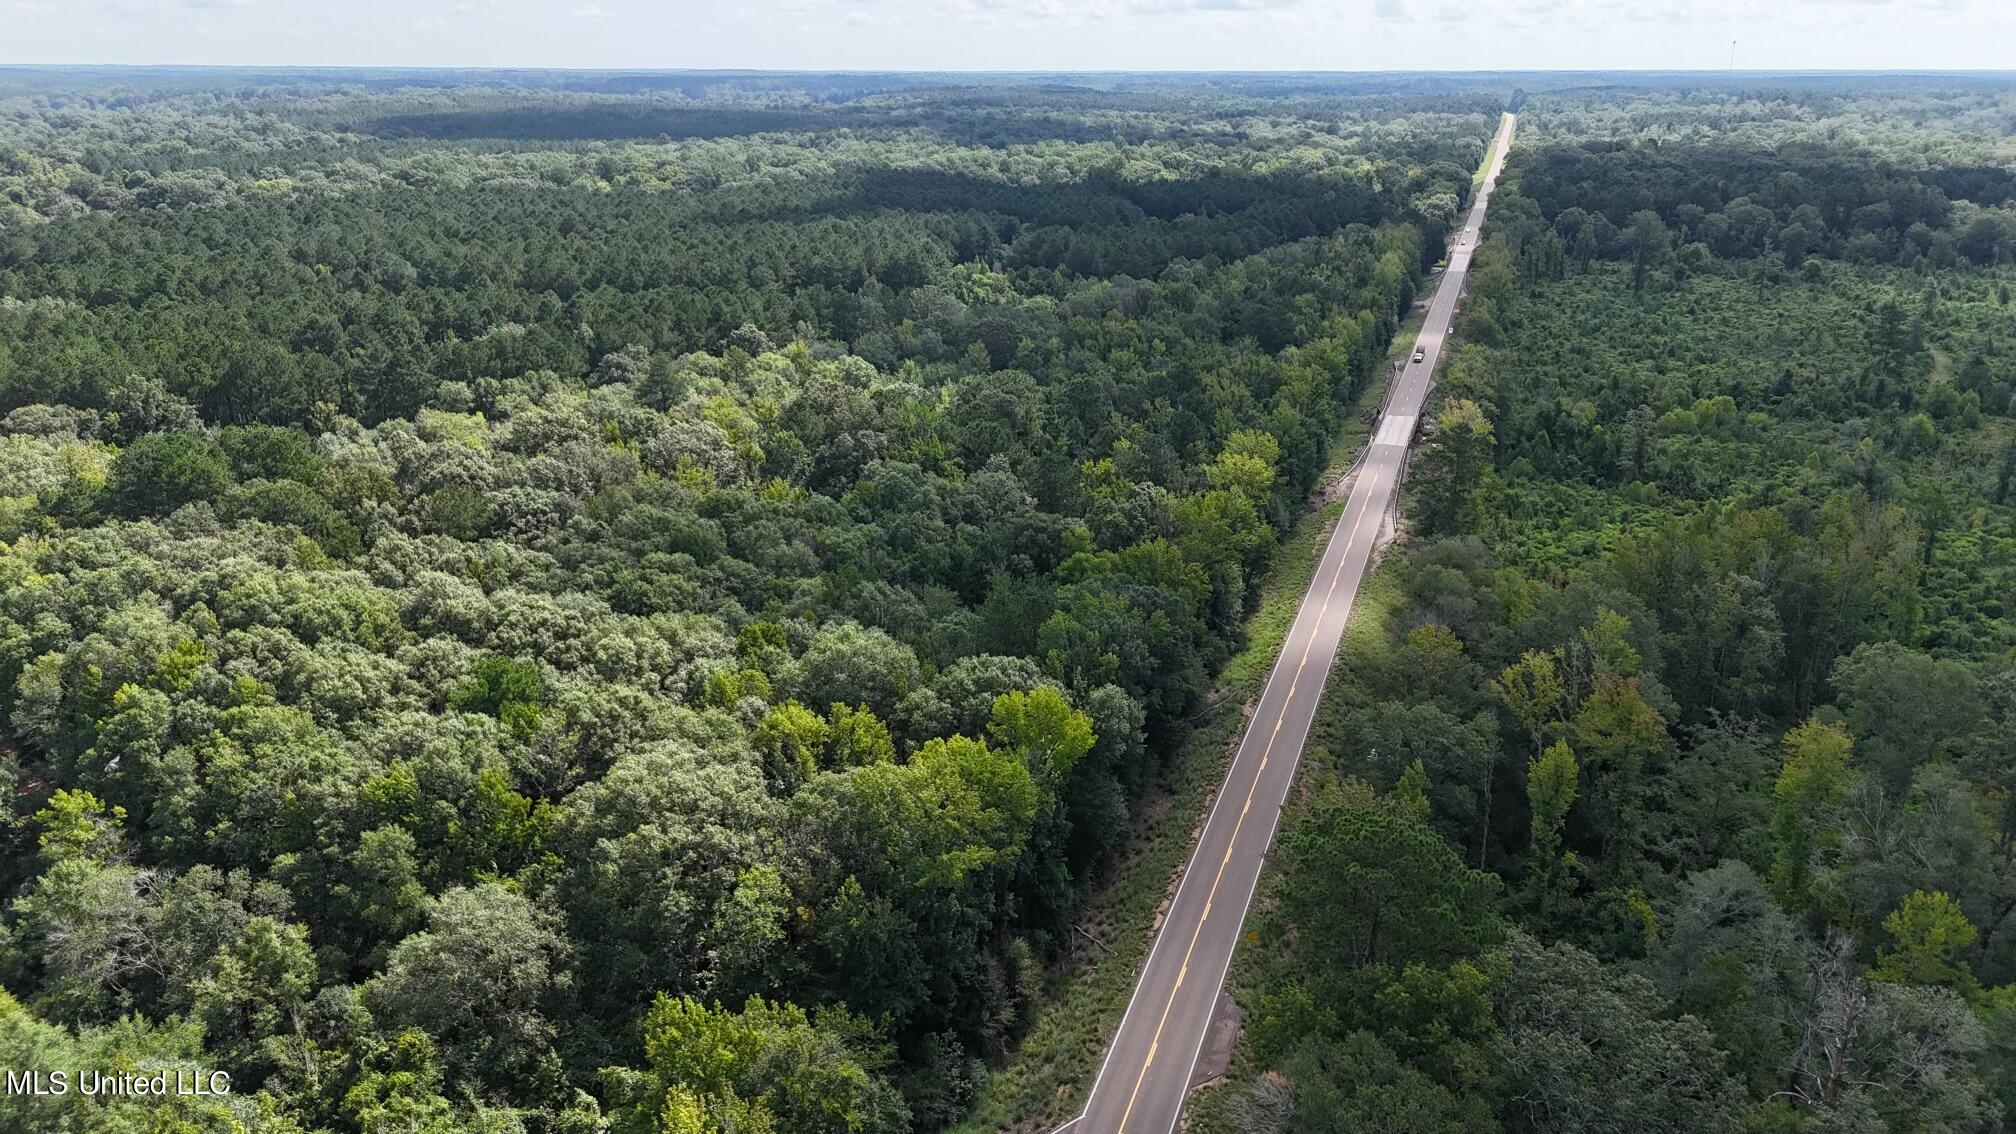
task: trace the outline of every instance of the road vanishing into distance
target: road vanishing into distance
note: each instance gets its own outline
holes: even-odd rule
[[[1509,148],[1516,116],[1504,115],[1490,163],[1431,302],[1416,345],[1423,357],[1404,365],[1365,453],[1345,510],[1330,538],[1166,913],[1083,1113],[1056,1129],[1055,1134],[1166,1134],[1174,1129],[1210,1026],[1225,977],[1310,726],[1405,461],[1424,399],[1467,274],[1489,197]]]

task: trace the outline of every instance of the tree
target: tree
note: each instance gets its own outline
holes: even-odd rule
[[[1492,689],[1530,736],[1536,753],[1543,749],[1549,724],[1555,720],[1566,691],[1554,654],[1528,650],[1519,660],[1504,670],[1492,683]]]
[[[536,1102],[554,1091],[559,1070],[552,1046],[557,1034],[551,1017],[561,1008],[571,956],[552,919],[521,895],[496,882],[449,890],[434,902],[426,929],[400,942],[389,954],[384,972],[364,986],[365,1001],[374,1016],[393,1025],[421,1028],[447,1046],[446,1070],[458,1080],[481,1082],[494,1099],[523,1103]]]
[[[1663,841],[1692,868],[1701,869],[1727,859],[1739,859],[1769,871],[1771,788],[1782,762],[1767,734],[1755,721],[1716,714],[1695,730],[1673,766],[1665,817],[1671,832]]]
[[[453,539],[468,541],[478,540],[489,532],[496,519],[496,506],[474,487],[463,484],[449,484],[429,494],[424,500],[421,510],[428,530]]]
[[[1832,931],[1824,945],[1812,951],[1811,1001],[1800,1022],[1801,1040],[1790,1061],[1788,1097],[1811,1112],[1833,1116],[1836,1121],[1871,1125],[1887,1120],[1904,1128],[1965,1128],[1984,1119],[1993,1104],[1968,1065],[1985,1042],[1982,1027],[1959,996],[1950,989],[1867,982],[1859,973],[1852,936]]]
[[[1027,691],[1012,691],[995,698],[987,731],[989,740],[998,748],[1017,754],[1040,785],[1053,795],[1059,791],[1079,761],[1093,749],[1096,739],[1089,716],[1072,708],[1063,695],[1053,688],[1042,687]]]
[[[355,526],[313,488],[293,480],[279,480],[241,485],[224,498],[220,510],[233,519],[248,517],[271,523],[292,525],[299,528],[329,554],[339,558],[354,557],[361,549],[361,538]]]
[[[739,1012],[660,994],[643,1022],[646,1069],[618,1076],[619,1095],[625,1100],[615,1114],[617,1131],[640,1134],[690,1130],[738,1134],[745,1131],[804,1131],[808,1134],[898,1134],[909,1129],[910,1115],[894,1088],[878,1075],[890,1055],[869,1024],[839,1008],[812,1015],[797,1007],[752,997]]]
[[[957,890],[973,872],[1008,865],[1022,850],[1022,839],[1036,814],[1041,794],[1029,767],[1018,756],[992,750],[985,742],[957,736],[928,742],[905,765],[873,764],[853,769],[845,781],[861,832],[886,852],[879,857],[894,891],[936,887]]]
[[[1427,819],[1431,813],[1431,807],[1428,797],[1428,777],[1421,761],[1417,759],[1408,764],[1402,773],[1391,794],[1392,800],[1396,806],[1418,818]]]
[[[269,1069],[283,1062],[278,1046],[306,1040],[304,1010],[316,984],[316,969],[305,928],[261,916],[247,921],[237,940],[216,956],[212,973],[195,983],[193,1015],[202,1021],[207,1045],[250,1086],[253,1071]]]
[[[187,504],[215,500],[230,487],[231,479],[226,458],[215,444],[196,434],[180,431],[147,435],[133,441],[114,461],[108,488],[116,507],[125,515],[135,517],[165,514]]]
[[[1476,848],[1467,857],[1481,862],[1488,838],[1490,785],[1498,750],[1497,724],[1489,714],[1480,714],[1467,721],[1456,717],[1436,703],[1378,702],[1345,716],[1332,747],[1339,759],[1360,760],[1380,769],[1404,769],[1417,762],[1422,766],[1425,797],[1432,807],[1430,823],[1464,846]]]
[[[831,706],[828,739],[831,765],[842,768],[895,761],[895,747],[888,727],[865,705],[852,708],[843,703],[836,703]]]
[[[784,685],[788,693],[809,704],[841,703],[864,706],[885,720],[891,717],[900,699],[919,683],[920,673],[914,653],[884,632],[849,623],[822,630],[800,658]]]
[[[1496,442],[1492,423],[1478,403],[1460,398],[1446,399],[1434,418],[1434,426],[1417,455],[1411,485],[1417,500],[1415,511],[1427,533],[1477,532],[1482,516],[1478,498],[1493,464]]]
[[[1519,1087],[1505,1115],[1508,1130],[1601,1134],[1648,1131],[1688,1134],[1742,1130],[1741,1088],[1721,1071],[1722,1058],[1706,1028],[1693,1016],[1665,1017],[1663,1003],[1647,979],[1608,968],[1587,953],[1563,943],[1548,947],[1517,931],[1508,937],[1509,979],[1499,995],[1500,1049],[1508,1081]]]
[[[758,723],[752,738],[763,757],[766,773],[778,794],[789,795],[817,770],[821,750],[826,746],[830,731],[828,723],[793,699],[768,711]]]
[[[1558,901],[1573,884],[1574,858],[1572,852],[1564,853],[1560,844],[1568,813],[1577,795],[1579,770],[1572,750],[1566,743],[1557,742],[1530,762],[1527,769],[1527,790],[1531,820],[1532,861],[1528,877],[1529,896],[1541,925],[1547,924]]]
[[[41,858],[50,865],[78,859],[102,862],[125,857],[127,850],[127,838],[123,826],[127,813],[123,807],[109,806],[90,792],[59,788],[51,794],[47,803],[32,816],[33,825],[37,828],[36,845]]]
[[[1605,869],[1615,871],[1631,861],[1644,837],[1640,822],[1647,765],[1663,754],[1668,740],[1662,719],[1640,694],[1639,680],[1606,673],[1597,675],[1594,691],[1584,700],[1572,723],[1572,736],[1589,785],[1584,793],[1592,825],[1605,856]]]
[[[1293,1054],[1282,1070],[1292,1087],[1292,1114],[1280,1129],[1291,1134],[1345,1134],[1352,1131],[1375,1130],[1397,1134],[1441,1134],[1459,1132],[1480,1134],[1494,1127],[1479,1098],[1453,1092],[1404,1061],[1374,1035],[1359,1030],[1336,1040],[1312,1038]]]
[[[1495,876],[1465,867],[1455,849],[1416,815],[1387,801],[1355,799],[1332,787],[1282,839],[1279,918],[1296,930],[1298,965],[1349,970],[1373,964],[1440,963],[1470,954],[1496,937],[1499,925],[1489,906],[1498,885]]]
[[[480,713],[496,717],[523,738],[537,731],[540,719],[540,707],[545,698],[545,681],[536,663],[494,655],[477,663],[469,677],[451,692],[446,707],[458,711]]]
[[[1853,743],[1840,727],[1811,718],[1785,735],[1785,762],[1773,790],[1774,806],[1770,823],[1774,847],[1771,879],[1773,890],[1789,909],[1799,913],[1808,910],[1815,857],[1833,847],[1839,839],[1840,819],[1837,812],[1855,781],[1847,762]]]
[[[933,737],[955,735],[984,736],[997,699],[1004,694],[1055,684],[1045,677],[1041,666],[1026,657],[982,654],[959,658],[936,674],[927,685],[905,697],[899,709],[902,731],[913,747]]]
[[[1235,491],[1247,499],[1258,509],[1265,506],[1279,477],[1277,470],[1281,452],[1279,442],[1266,432],[1258,430],[1238,430],[1229,436],[1218,456],[1205,470],[1206,479],[1213,487]]]
[[[1578,672],[1586,674],[1590,681],[1606,676],[1629,678],[1639,675],[1642,660],[1640,655],[1627,638],[1631,628],[1630,618],[1607,607],[1599,607],[1593,623],[1579,630],[1571,649],[1576,661]]]
[[[1809,992],[1807,985],[1808,942],[1801,929],[1777,904],[1749,867],[1739,862],[1727,862],[1689,875],[1661,913],[1661,933],[1649,960],[1648,974],[1677,1011],[1702,1018],[1730,1057],[1729,1070],[1745,1077],[1754,1092],[1765,1096],[1779,1087],[1779,1075],[1797,1040],[1793,1025],[1803,1011]]]
[[[349,931],[342,935],[353,951],[375,967],[386,950],[427,920],[429,896],[421,880],[421,848],[410,830],[395,824],[387,824],[362,832],[327,891],[326,909],[333,928]]]
[[[202,1051],[201,1027],[179,1019],[158,1023],[132,1017],[111,1027],[72,1029],[41,1020],[12,995],[0,989],[0,1064],[10,1069],[39,1071],[144,1068],[147,1074],[164,1073],[172,1081],[207,1083],[216,1063]],[[245,1129],[239,1097],[183,1097],[164,1100],[147,1095],[84,1094],[73,1075],[63,1094],[0,1091],[0,1129],[25,1131],[86,1130],[108,1134],[207,1134]],[[264,1128],[279,1134],[305,1134],[303,1125],[279,1112],[270,1098],[251,1103]]]
[[[171,392],[160,376],[131,374],[108,390],[106,401],[108,424],[117,440],[128,442],[141,435],[181,431],[194,432],[200,424],[194,408],[184,399]]]
[[[774,860],[781,805],[769,793],[759,765],[745,753],[711,752],[680,741],[664,741],[619,756],[601,779],[583,785],[563,800],[550,843],[561,864],[549,899],[568,912],[569,938],[580,945],[580,970],[596,976],[579,988],[583,998],[609,1012],[634,1011],[651,989],[701,989],[724,942],[716,934],[735,931],[734,922],[718,915],[749,869]]]
[[[406,1028],[363,1053],[362,1066],[354,1081],[342,1095],[342,1112],[362,1130],[372,1134],[458,1134],[467,1127],[465,1120],[441,1093],[442,1084],[435,1043],[422,1028]]]
[[[327,461],[317,453],[309,436],[301,430],[268,425],[236,425],[218,430],[219,446],[230,462],[232,472],[237,480],[290,480],[313,486],[327,469]]]
[[[1624,231],[1623,240],[1630,253],[1632,265],[1632,291],[1643,292],[1653,270],[1665,266],[1672,256],[1672,235],[1664,220],[1652,210],[1640,210],[1632,215],[1630,223]]]
[[[1881,951],[1871,979],[1893,983],[1973,987],[1973,975],[1959,955],[1973,946],[1978,933],[1951,896],[1945,893],[1918,891],[1907,896],[1903,903],[1883,920],[1883,927],[1895,943]]]
[[[146,931],[146,913],[159,877],[152,871],[78,855],[55,862],[20,892],[11,905],[17,947],[25,958],[33,958],[39,989],[37,1008],[66,1023],[102,1022],[131,1007],[134,986],[154,969]]]
[[[1863,645],[1835,665],[1834,679],[1863,759],[1893,794],[1901,794],[1915,770],[1928,761],[1954,755],[1985,726],[1980,682],[1967,667],[1953,660],[1938,660],[1890,641]]]

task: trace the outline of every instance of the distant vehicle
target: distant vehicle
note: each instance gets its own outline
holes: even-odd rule
[[[1412,361],[1418,363],[1423,361],[1425,357],[1425,350],[1417,348],[1414,352],[1412,357]]]

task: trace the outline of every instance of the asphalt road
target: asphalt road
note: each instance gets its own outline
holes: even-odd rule
[[[1460,232],[1416,343],[1424,358],[1406,365],[1387,400],[1387,409],[1363,457],[1352,492],[1289,631],[1146,961],[1082,1115],[1058,1128],[1058,1134],[1167,1134],[1175,1127],[1299,757],[1415,431],[1414,427],[1467,273],[1489,195],[1509,147],[1515,117],[1507,114],[1501,124],[1495,158]]]

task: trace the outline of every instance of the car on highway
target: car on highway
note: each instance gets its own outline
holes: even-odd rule
[[[1417,348],[1412,355],[1412,361],[1418,363],[1424,361],[1425,355],[1425,350]]]

